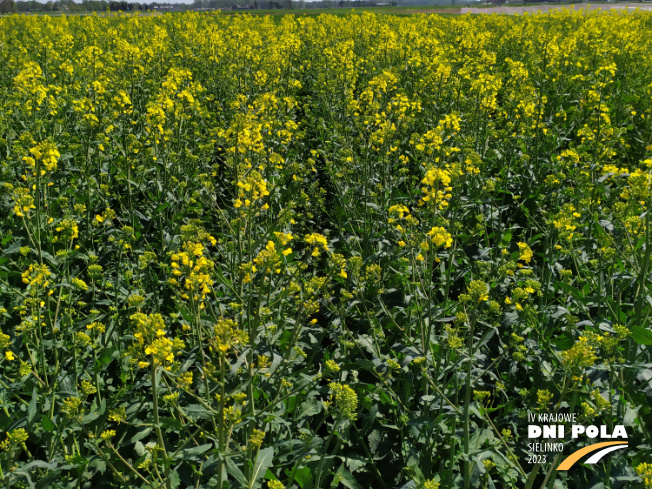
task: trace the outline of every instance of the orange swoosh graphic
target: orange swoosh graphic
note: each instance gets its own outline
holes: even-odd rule
[[[570,455],[558,466],[556,470],[567,470],[571,468],[579,459],[588,454],[604,447],[620,444],[621,445],[627,445],[627,442],[618,441],[613,442],[604,442],[591,445],[578,450]]]

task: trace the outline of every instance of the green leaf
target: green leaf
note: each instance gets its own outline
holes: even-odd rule
[[[115,351],[108,349],[106,349],[99,352],[98,357],[95,363],[96,367],[99,368],[109,363],[117,356]]]
[[[94,468],[102,474],[106,473],[106,462],[100,458],[95,458],[89,463],[89,467]]]
[[[335,477],[335,481],[339,481],[340,484],[349,489],[362,489],[362,487],[356,480],[350,472],[342,465],[338,470]]]
[[[313,479],[312,472],[309,467],[304,467],[301,469],[296,471],[294,476],[295,482],[297,482],[301,489],[312,489],[313,485]]]
[[[102,415],[106,412],[106,399],[102,399],[100,403],[99,407],[96,407],[95,403],[93,403],[93,409],[96,409],[97,414],[101,416]]]
[[[134,448],[137,454],[142,457],[143,456],[147,453],[147,449],[143,443],[139,441],[138,440],[135,444]]]
[[[228,474],[235,478],[242,488],[247,486],[247,482],[244,475],[240,469],[236,465],[234,461],[230,458],[225,458],[226,466],[226,470]]]
[[[625,411],[625,414],[623,418],[623,425],[628,426],[636,426],[637,422],[637,418],[639,417],[640,406],[634,407],[630,407],[628,406]]]
[[[258,483],[259,479],[261,479],[269,467],[271,467],[274,454],[274,449],[271,447],[259,450],[251,474],[250,481],[248,485],[249,489],[253,489],[255,487],[261,487],[262,482]]]
[[[37,398],[38,398],[36,386],[33,390],[32,398],[29,404],[28,409],[28,423],[32,423],[36,415],[37,407]]]
[[[308,416],[312,416],[320,413],[321,411],[321,402],[315,399],[309,399],[303,403],[299,411],[297,418],[298,419]]]
[[[282,350],[286,347],[293,335],[292,331],[288,330],[284,330],[279,339],[279,348]]]
[[[151,427],[146,427],[135,434],[131,437],[130,441],[131,443],[135,443],[149,435],[151,433],[152,429]]]
[[[382,434],[379,430],[375,429],[369,434],[368,439],[369,447],[373,455],[379,454],[381,444],[383,440]]]
[[[191,404],[184,407],[183,411],[187,417],[194,421],[202,419],[206,419],[210,417],[210,412],[203,406],[199,404]]]
[[[509,326],[518,323],[519,319],[518,313],[515,311],[508,311],[504,313],[504,314],[501,322],[503,326]]]
[[[574,342],[572,335],[568,333],[564,333],[558,337],[551,340],[552,343],[562,350],[566,350],[571,348],[573,346]]]
[[[44,251],[41,251],[41,254],[51,265],[56,267],[58,264],[58,262],[55,257],[54,257],[50,254]]]
[[[3,254],[9,255],[18,252],[21,246],[21,240],[19,240],[12,245],[6,248],[3,252]]]
[[[20,476],[24,477],[27,481],[28,486],[32,489],[37,489],[31,477],[31,472],[36,469],[44,469],[44,471],[52,470],[56,469],[57,465],[56,463],[47,463],[43,461],[37,460],[24,465],[18,469],[16,469],[13,473]]]
[[[639,326],[631,326],[630,330],[632,334],[632,339],[637,343],[641,345],[652,345],[652,331],[646,328]]]
[[[207,444],[203,444],[192,448],[186,449],[182,451],[183,455],[183,458],[195,456],[199,455],[207,451],[208,450],[213,446],[211,442]]]
[[[171,489],[175,489],[179,487],[180,483],[180,477],[178,472],[173,470],[170,474],[169,479]]]
[[[50,418],[42,414],[41,419],[41,423],[44,430],[44,431],[49,432],[53,431],[56,427],[54,423],[50,420]]]
[[[92,422],[99,418],[100,415],[96,412],[91,412],[83,417],[83,423],[87,424]]]
[[[343,461],[350,472],[354,473],[366,465],[368,460],[364,457],[360,456],[354,456],[348,457],[341,457],[342,461]]]

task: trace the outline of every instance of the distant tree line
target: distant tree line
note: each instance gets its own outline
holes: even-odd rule
[[[148,3],[130,2],[123,0],[84,0],[78,3],[73,0],[61,0],[44,2],[35,0],[0,0],[0,14],[13,13],[44,12],[61,12],[59,13],[122,11],[124,12],[137,11],[154,10],[160,7],[172,7],[173,4],[157,2]],[[189,6],[176,4],[174,7],[185,9]]]
[[[57,12],[61,13],[118,11],[129,12],[161,9],[162,11],[171,10],[242,10],[265,9],[320,9],[380,6],[447,4],[474,0],[311,0],[196,0],[191,4],[159,2],[146,3],[132,2],[124,0],[83,0],[79,2],[72,0],[41,1],[33,0],[0,0],[0,13]]]
[[[187,8],[194,10],[219,9],[226,10],[274,9],[317,9],[345,7],[347,8],[358,7],[367,7],[379,5],[386,6],[395,6],[399,3],[395,0],[194,0],[194,3]]]
[[[0,3],[0,14],[4,14],[14,12],[15,10],[15,5],[14,0],[1,0]]]

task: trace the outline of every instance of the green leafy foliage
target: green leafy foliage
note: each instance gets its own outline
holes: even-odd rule
[[[0,26],[0,484],[8,487],[272,488],[344,488],[650,487],[652,307],[650,202],[652,197],[652,15],[644,12],[559,12],[550,15],[507,17],[284,16],[278,23],[264,17],[213,14],[4,17]],[[562,454],[549,454],[545,463],[529,464],[528,414],[575,413],[583,424],[626,426],[630,450],[615,452],[599,463],[556,472]],[[588,440],[565,440],[564,455]]]

